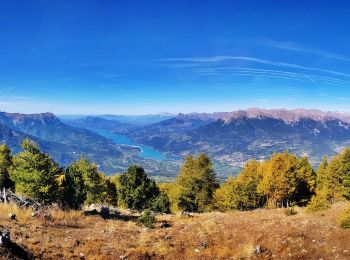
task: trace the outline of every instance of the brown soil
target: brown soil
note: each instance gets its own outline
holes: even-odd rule
[[[334,204],[330,210],[322,213],[306,214],[302,208],[297,208],[298,214],[291,216],[286,216],[283,209],[267,210],[258,210],[246,212],[196,214],[192,217],[181,217],[177,215],[166,215],[157,217],[159,223],[155,229],[147,229],[137,225],[134,221],[114,220],[104,220],[97,216],[81,216],[77,213],[61,213],[57,215],[57,219],[48,221],[38,218],[32,218],[26,213],[17,212],[18,220],[9,220],[7,215],[0,215],[0,224],[11,231],[12,240],[19,246],[24,248],[36,257],[44,259],[78,259],[82,258],[89,259],[350,259],[350,230],[343,230],[336,225],[336,217],[344,209],[350,205],[349,203]],[[258,256],[254,251],[257,245],[261,245],[266,250]],[[159,226],[161,221],[166,221],[172,226],[164,229]]]

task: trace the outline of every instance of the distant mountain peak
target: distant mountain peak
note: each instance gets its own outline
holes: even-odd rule
[[[225,123],[229,123],[236,119],[245,118],[272,118],[282,120],[287,123],[292,123],[297,122],[302,119],[309,119],[317,121],[324,121],[335,120],[337,119],[350,124],[350,114],[342,112],[335,112],[329,111],[325,112],[320,110],[314,109],[302,109],[302,108],[290,110],[282,108],[283,109],[270,109],[248,108],[250,109],[234,111],[227,114],[223,119]]]
[[[1,115],[11,118],[24,118],[41,119],[46,119],[44,118],[51,119],[58,119],[53,113],[49,112],[33,114],[28,114],[16,113],[0,112]]]
[[[205,121],[211,120],[215,120],[215,121],[219,119],[225,117],[223,116],[227,115],[227,112],[223,112],[207,113],[197,113],[193,112],[195,113],[187,113],[189,114],[179,113],[177,117],[177,118],[190,119],[197,119]]]

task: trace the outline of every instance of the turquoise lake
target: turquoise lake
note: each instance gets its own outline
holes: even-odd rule
[[[124,145],[134,146],[138,147],[142,150],[141,151],[139,155],[141,158],[148,159],[156,160],[160,161],[168,159],[166,155],[150,147],[142,145],[139,145],[132,141],[131,139],[124,135],[114,133],[104,130],[92,130],[95,132],[100,135],[110,139],[113,140],[114,143]]]

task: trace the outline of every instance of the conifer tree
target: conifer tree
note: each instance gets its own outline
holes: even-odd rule
[[[302,205],[306,205],[306,204],[316,192],[316,174],[314,170],[307,157],[303,157],[299,159],[298,159],[295,178],[296,176],[296,189],[292,199],[295,202]]]
[[[96,164],[90,162],[85,158],[81,158],[81,159],[72,163],[67,170],[67,179],[69,180],[71,193],[69,196],[72,198],[70,203],[76,207],[78,207],[82,204],[88,205],[94,203],[100,203],[104,202],[104,200],[106,189],[103,177],[98,171]]]
[[[113,182],[110,177],[104,177],[105,181],[105,188],[106,192],[104,200],[104,202],[108,204],[113,206],[117,206],[118,204],[118,195],[117,191],[116,186]]]
[[[62,172],[58,165],[49,155],[42,153],[34,142],[26,138],[22,143],[23,151],[13,157],[13,164],[10,168],[10,177],[15,183],[16,192],[39,200],[45,203],[50,203],[58,200],[58,183],[57,179]]]
[[[13,182],[11,180],[9,176],[9,168],[11,167],[12,163],[12,159],[11,152],[9,148],[6,144],[2,144],[1,146],[0,144],[0,190],[2,190],[4,188],[10,188],[13,186]]]
[[[258,192],[263,195],[267,197],[269,207],[288,206],[291,200],[292,196],[296,191],[297,186],[296,171],[298,164],[297,158],[293,155],[286,152],[282,152],[284,153],[275,154],[271,157],[269,161],[265,163],[263,177],[261,181],[258,186]]]
[[[215,191],[218,187],[218,183],[213,169],[211,160],[205,154],[201,154],[196,158],[191,157],[193,156],[188,156],[185,161],[176,180],[176,184],[177,184],[179,188],[178,203],[179,208],[189,211],[198,212],[204,212],[212,209],[214,205],[213,196]]]
[[[316,172],[316,179],[317,189],[319,190],[323,189],[327,176],[326,177],[327,172],[328,162],[328,158],[326,157],[324,157]]]
[[[239,209],[239,191],[238,182],[237,182],[235,177],[231,176],[215,191],[214,196],[215,204],[215,208],[220,211],[227,211]]]
[[[333,200],[350,199],[350,148],[346,148],[341,152],[332,158],[328,165],[326,169],[325,176],[325,180],[323,186],[328,198]]]
[[[241,173],[236,177],[230,177],[215,193],[215,197],[218,209],[224,211],[229,210],[233,210],[237,209],[242,210],[252,209],[263,205],[263,199],[261,195],[257,192],[257,187],[261,179],[261,175],[259,171],[260,164],[257,161],[253,160],[246,163],[243,168]]]
[[[148,178],[143,168],[136,165],[133,165],[128,168],[127,172],[120,175],[119,180],[118,194],[120,202],[125,206],[131,209],[142,210],[151,208],[153,202],[157,197],[160,193],[159,189],[156,184],[155,181]]]

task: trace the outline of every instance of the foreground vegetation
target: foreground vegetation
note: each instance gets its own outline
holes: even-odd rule
[[[232,176],[224,183],[219,185],[214,172],[211,161],[205,154],[201,154],[197,157],[188,156],[185,161],[176,180],[171,183],[158,184],[147,176],[143,168],[135,165],[130,166],[125,173],[107,177],[99,171],[96,165],[83,158],[72,163],[66,168],[61,167],[48,155],[41,152],[34,142],[27,139],[22,142],[23,151],[13,156],[6,145],[0,145],[0,188],[9,188],[14,189],[16,193],[29,197],[48,205],[56,202],[62,210],[79,209],[84,205],[95,203],[101,203],[140,211],[145,210],[166,213],[181,211],[198,212],[242,210],[249,210],[259,208],[272,208],[308,205],[308,211],[312,212],[327,209],[331,203],[350,199],[350,149],[346,148],[330,160],[325,158],[316,172],[306,157],[298,157],[288,152],[276,153],[268,160],[259,162],[255,160],[247,162],[238,176]]]
[[[144,228],[135,221],[116,220],[112,219],[104,220],[97,216],[84,216],[78,211],[53,211],[51,219],[41,218],[32,218],[29,210],[20,209],[16,212],[18,220],[9,220],[7,213],[13,212],[13,208],[5,209],[6,205],[0,205],[0,226],[6,227],[11,230],[11,239],[24,249],[40,259],[107,259],[256,259],[350,259],[350,229],[344,230],[338,226],[338,217],[350,204],[346,202],[334,203],[331,208],[321,213],[305,213],[304,208],[294,207],[298,214],[286,216],[285,209],[262,209],[240,212],[241,211],[223,213],[215,212],[195,214],[191,217],[175,214],[159,215],[154,229]],[[259,245],[263,248],[263,252],[257,256],[255,248]],[[168,224],[166,228],[161,228],[164,222]],[[122,214],[130,214],[123,211]]]
[[[12,204],[0,204],[0,228],[10,229],[17,250],[39,258],[102,258],[113,259],[138,258],[142,259],[157,258],[207,258],[214,256],[221,258],[251,258],[263,256],[267,258],[349,259],[349,235],[350,215],[350,149],[345,149],[331,159],[325,158],[316,172],[306,157],[298,157],[287,152],[273,154],[268,161],[248,161],[238,176],[233,176],[220,185],[215,175],[211,161],[205,154],[187,157],[175,181],[171,183],[157,183],[148,177],[142,167],[133,165],[124,173],[109,177],[98,171],[98,166],[83,158],[72,163],[66,168],[60,166],[48,155],[40,151],[34,142],[26,139],[22,143],[23,151],[13,156],[6,145],[0,145],[0,188],[9,188],[19,194],[33,199],[45,205],[40,214],[36,214],[29,208],[19,208]],[[120,215],[112,219],[103,219],[98,216],[84,216],[81,211],[82,206],[97,203],[119,207]],[[12,258],[11,252],[1,252],[7,248],[0,248],[0,254]],[[15,219],[9,217],[9,213],[15,213]]]

